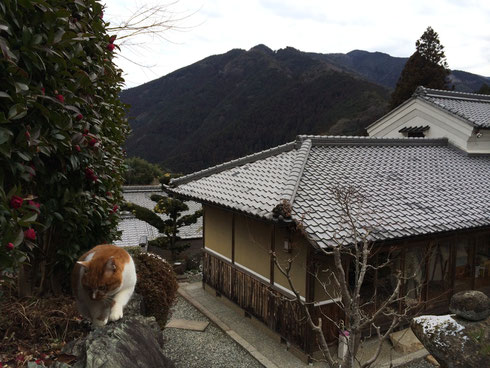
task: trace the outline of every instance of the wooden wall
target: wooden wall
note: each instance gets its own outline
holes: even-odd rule
[[[205,251],[203,259],[203,270],[204,282],[213,288],[266,325],[286,340],[303,351],[308,352],[311,346],[312,340],[311,334],[303,318],[303,313],[297,303],[268,283],[259,280],[255,277],[237,269],[229,262]],[[319,316],[323,312],[338,319],[340,312],[334,303],[318,307],[312,312]],[[324,331],[329,342],[336,342],[337,331],[332,324],[325,322]]]

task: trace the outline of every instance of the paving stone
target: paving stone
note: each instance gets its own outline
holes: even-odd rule
[[[205,330],[209,324],[209,322],[196,321],[180,319],[173,319],[167,323],[166,327],[169,328],[177,328],[181,329],[197,331],[201,331],[201,332]]]
[[[419,341],[410,328],[408,328],[403,330],[392,333],[389,337],[393,345],[395,350],[399,352],[404,354],[414,352],[424,348],[423,344]]]

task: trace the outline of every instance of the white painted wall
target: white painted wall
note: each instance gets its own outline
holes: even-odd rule
[[[367,128],[368,134],[375,137],[400,138],[407,136],[398,131],[404,127],[417,126],[424,126],[428,125],[430,128],[425,134],[426,138],[447,138],[450,143],[459,148],[469,153],[490,153],[490,130],[481,130],[482,137],[477,138],[473,126],[462,119],[436,107],[420,99],[415,98],[408,101],[392,111]]]

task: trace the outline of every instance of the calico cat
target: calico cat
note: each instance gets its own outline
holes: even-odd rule
[[[72,289],[76,300],[78,311],[96,326],[103,326],[109,321],[119,320],[123,315],[123,308],[127,304],[133,293],[136,283],[136,272],[133,260],[129,254],[123,249],[114,245],[105,244],[96,246],[80,257],[72,272]]]

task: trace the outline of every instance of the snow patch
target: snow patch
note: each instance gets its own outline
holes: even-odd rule
[[[434,343],[440,346],[445,346],[446,342],[441,340],[441,337],[448,336],[448,335],[458,337],[463,341],[463,345],[464,347],[464,342],[468,341],[468,337],[463,334],[462,332],[466,327],[460,324],[450,315],[437,316],[431,315],[427,316],[422,316],[414,318],[414,320],[417,324],[422,325],[423,333],[433,339]]]

